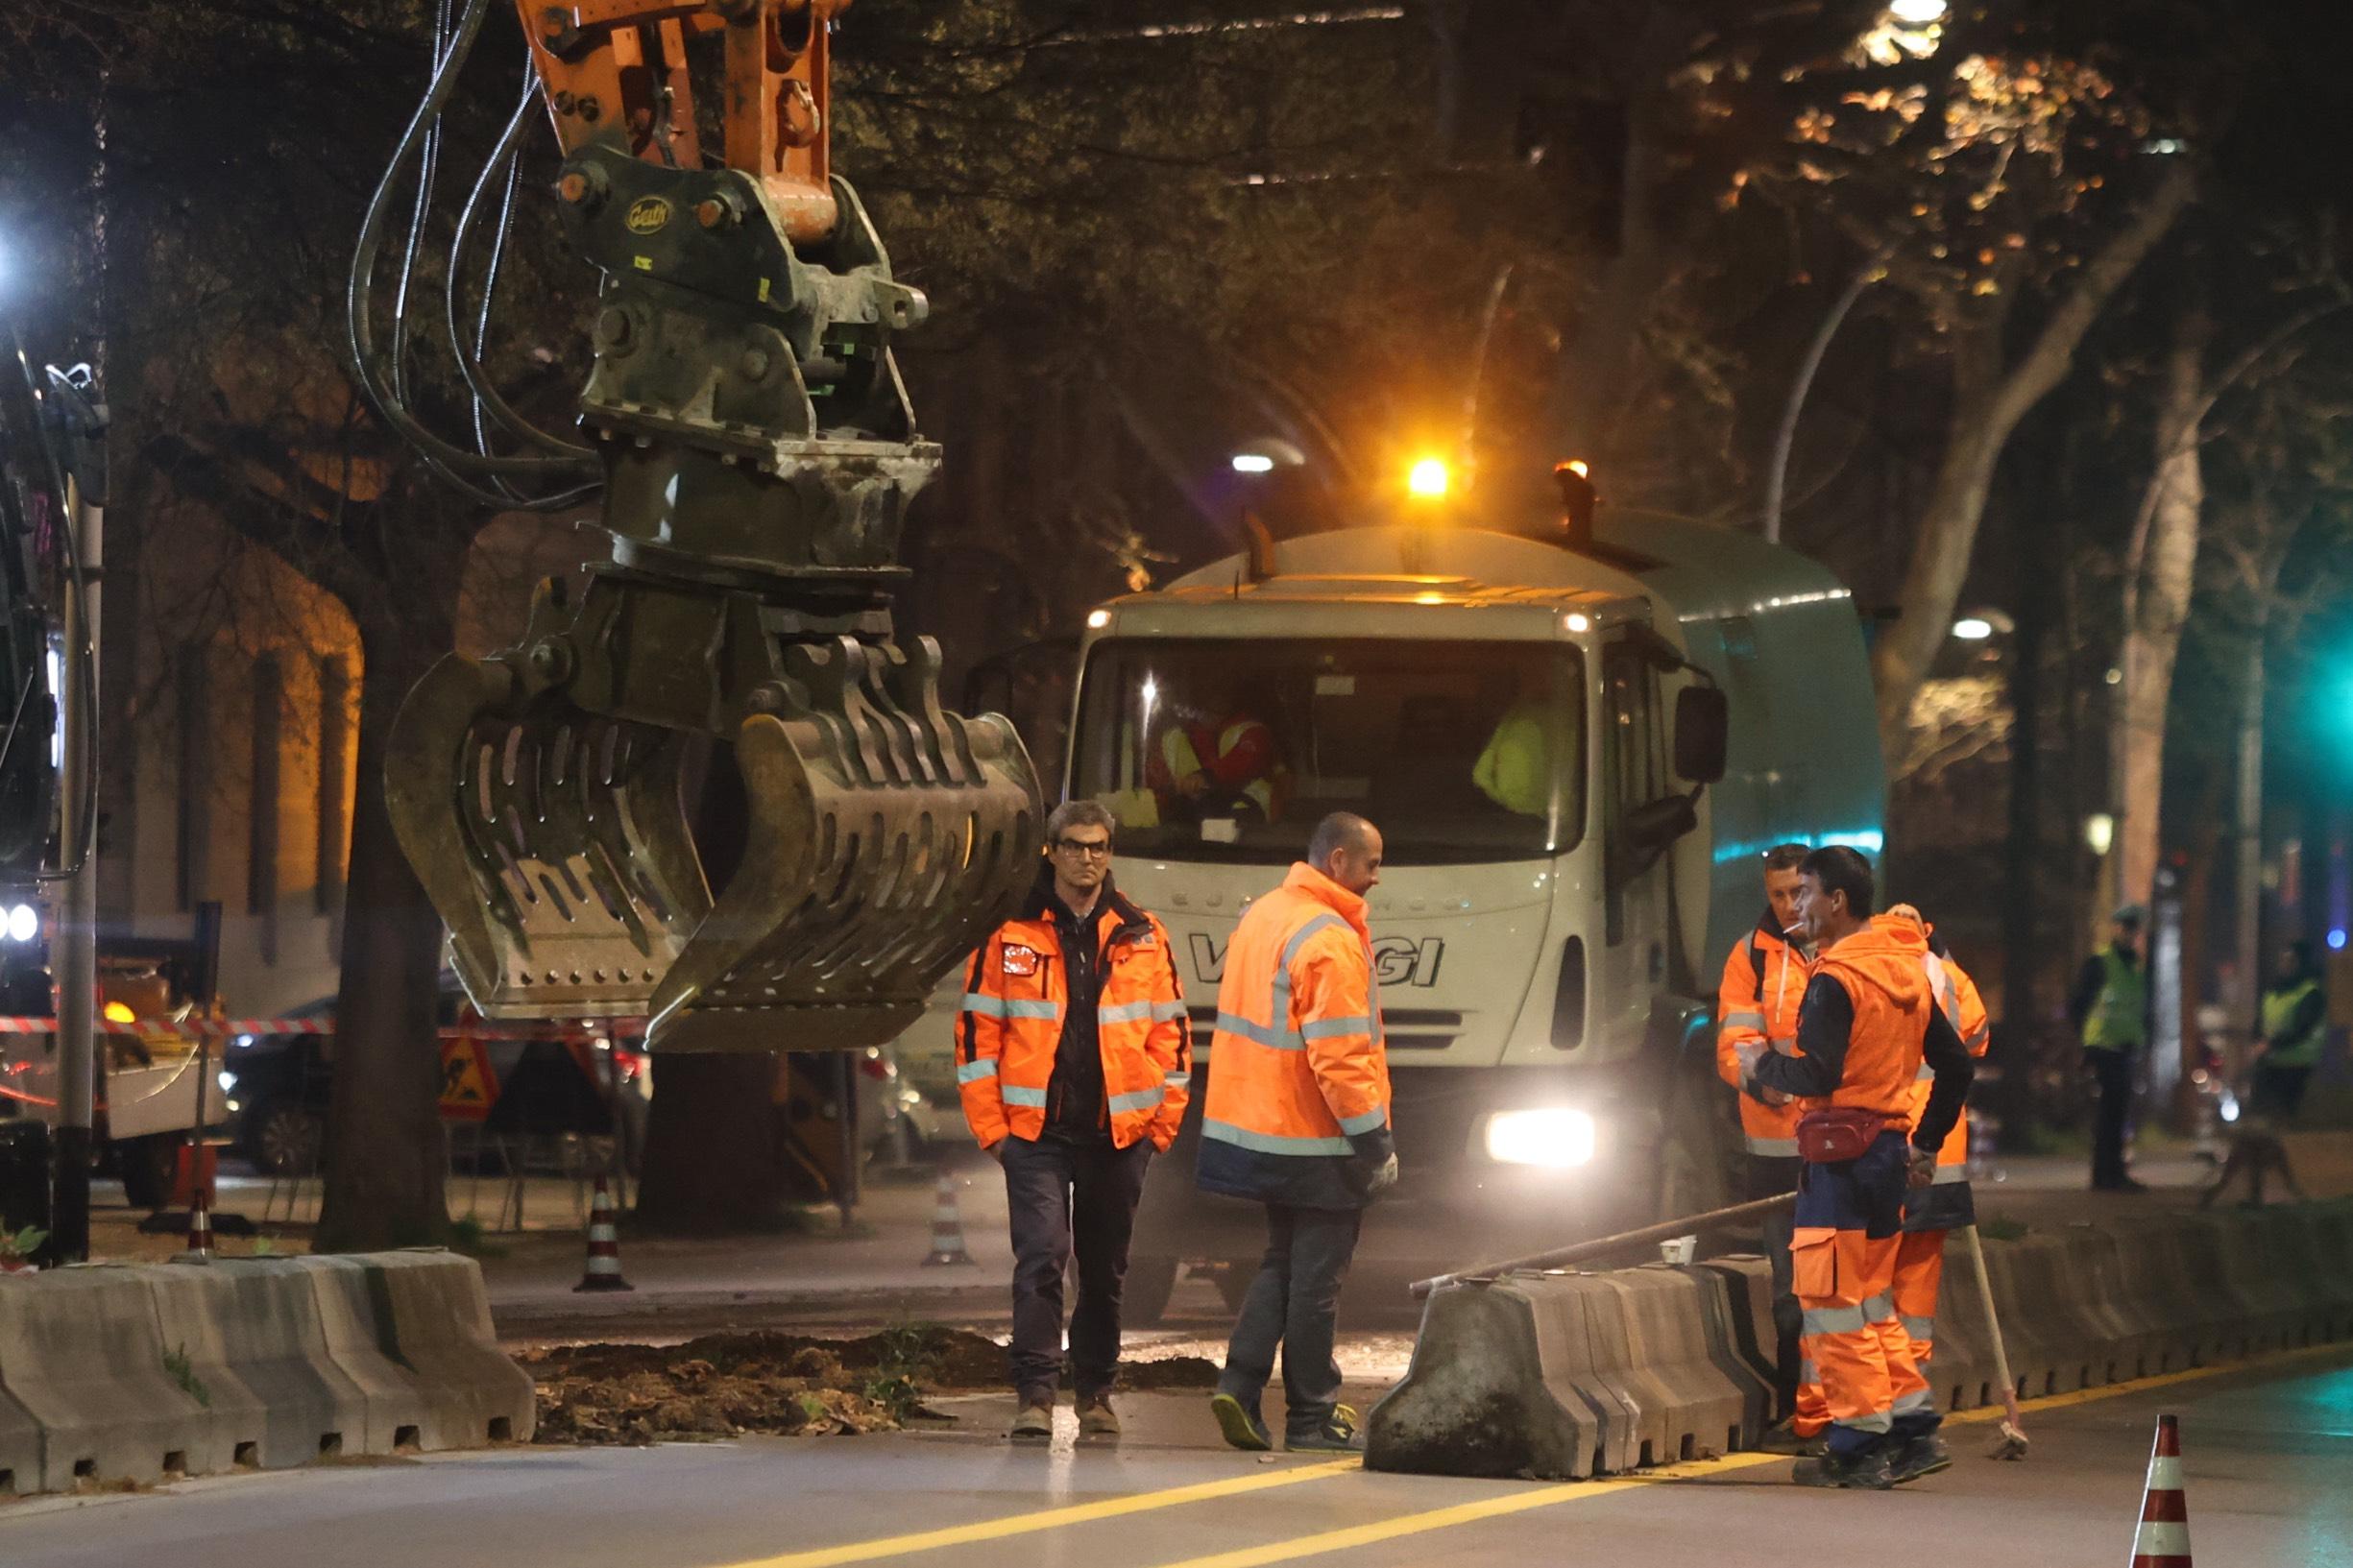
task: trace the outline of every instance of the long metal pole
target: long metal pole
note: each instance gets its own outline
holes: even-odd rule
[[[1793,1192],[1656,1224],[1540,1253],[1485,1265],[1416,1282],[1410,1288],[1412,1295],[1422,1298],[1438,1289],[1459,1283],[1491,1279],[1508,1273],[1544,1269],[1606,1255],[1636,1245],[1665,1240],[1767,1214],[1794,1202],[1797,1194]]]
[[[66,595],[61,687],[63,843],[66,856],[81,856],[79,868],[66,883],[56,958],[59,1073],[58,1172],[54,1202],[54,1249],[64,1262],[86,1259],[89,1245],[89,1189],[97,1069],[94,1029],[98,860],[94,830],[84,814],[95,808],[91,786],[97,771],[97,657],[102,588],[104,509],[87,501],[74,484],[70,525],[76,528],[84,593]]]

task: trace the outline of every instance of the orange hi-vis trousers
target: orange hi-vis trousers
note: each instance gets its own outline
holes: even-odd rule
[[[1933,1431],[1940,1421],[1930,1390],[1920,1372],[1895,1301],[1896,1275],[1903,1238],[1898,1230],[1904,1194],[1904,1146],[1901,1134],[1885,1133],[1862,1158],[1832,1165],[1807,1165],[1791,1242],[1793,1283],[1803,1315],[1801,1357],[1819,1383],[1818,1415],[1829,1422],[1828,1446],[1833,1456],[1849,1458],[1894,1436],[1909,1436]],[[1799,1430],[1808,1412],[1802,1390]]]
[[[1904,1333],[1915,1363],[1925,1368],[1932,1358],[1947,1230],[1905,1231],[1901,1237],[1896,1260],[1892,1294],[1899,1319]]]

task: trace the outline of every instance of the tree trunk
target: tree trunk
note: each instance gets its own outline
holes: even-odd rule
[[[2165,738],[2172,675],[2189,612],[2204,494],[2198,435],[2205,354],[2212,325],[2198,309],[2176,314],[2157,422],[2156,461],[2147,536],[2137,540],[2124,564],[2123,677],[2111,721],[2112,788],[2117,805],[2118,891],[2122,902],[2147,903],[2159,855]]]
[[[2260,611],[2250,632],[2243,676],[2238,728],[2234,833],[2234,941],[2233,982],[2224,1000],[2233,1025],[2253,1019],[2261,990],[2260,923],[2263,812],[2265,708],[2267,688],[2265,616]]]
[[[355,799],[343,939],[324,1197],[316,1245],[321,1251],[361,1251],[437,1242],[448,1236],[444,1133],[437,1114],[440,1074],[436,1012],[444,929],[398,843],[385,807],[382,769],[388,733],[401,699],[452,636],[449,625],[387,628],[361,621],[363,661]]]
[[[682,1054],[659,1058],[636,1217],[643,1227],[667,1234],[717,1234],[776,1229],[785,1218],[780,1120],[773,1102],[781,1062],[776,1054]]]
[[[2107,302],[2178,216],[2192,194],[2195,180],[2186,162],[2177,161],[2154,193],[2082,270],[2074,285],[2047,319],[2016,367],[2001,371],[2002,311],[1994,313],[1995,325],[1976,324],[1956,341],[1956,401],[1948,447],[1916,530],[1914,549],[1902,592],[1900,620],[1879,639],[1873,659],[1882,750],[1887,757],[1901,757],[1912,701],[1945,638],[1971,562],[1993,471],[2007,439],[2023,417],[2066,376],[2077,347]]]

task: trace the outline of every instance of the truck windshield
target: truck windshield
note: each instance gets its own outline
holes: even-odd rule
[[[1576,648],[1545,641],[1106,639],[1092,650],[1082,676],[1072,794],[1109,806],[1121,823],[1120,852],[1176,859],[1282,863],[1298,857],[1313,824],[1335,809],[1360,812],[1381,829],[1389,864],[1436,864],[1542,857],[1574,846],[1582,824],[1586,720],[1583,660]]]

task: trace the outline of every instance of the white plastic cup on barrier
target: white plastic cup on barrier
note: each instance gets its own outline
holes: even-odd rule
[[[1660,1242],[1661,1259],[1665,1264],[1678,1266],[1689,1266],[1693,1263],[1698,1239],[1696,1235],[1687,1235]]]

